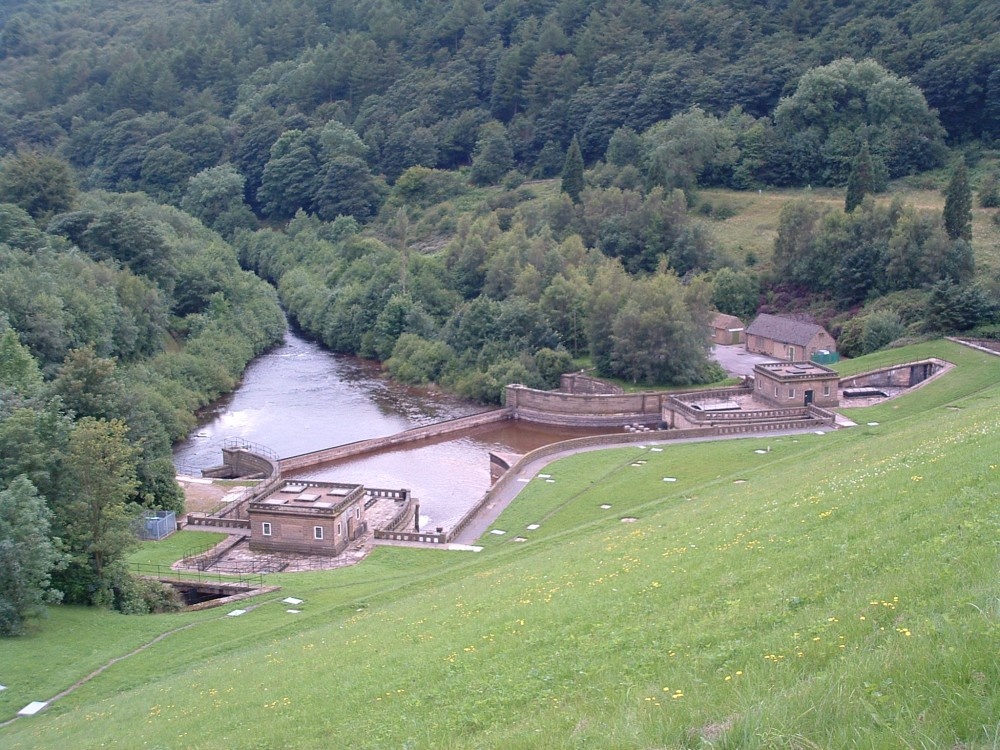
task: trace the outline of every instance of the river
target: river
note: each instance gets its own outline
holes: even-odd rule
[[[236,390],[201,412],[198,427],[174,448],[175,465],[185,473],[221,463],[224,440],[236,437],[266,446],[284,457],[360,440],[388,435],[410,428],[483,411],[485,407],[436,390],[401,385],[386,378],[376,363],[333,353],[289,330],[283,343],[251,362]],[[470,431],[448,440],[397,449],[309,471],[301,477],[359,483],[372,487],[409,488],[420,503],[422,528],[441,526],[448,529],[480,498],[490,484],[489,452],[523,453],[546,444],[591,433],[506,422]]]

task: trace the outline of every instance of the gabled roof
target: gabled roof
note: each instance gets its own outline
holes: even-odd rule
[[[816,324],[803,322],[768,314],[760,314],[748,327],[746,333],[750,335],[762,337],[783,343],[804,346],[808,345],[816,334],[826,332],[823,328]]]
[[[735,330],[742,330],[744,326],[743,322],[735,316],[721,313],[717,313],[713,319],[712,327],[716,329]]]

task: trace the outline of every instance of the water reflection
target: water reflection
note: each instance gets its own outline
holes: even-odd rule
[[[384,377],[377,364],[328,352],[289,330],[283,344],[252,362],[237,390],[202,412],[200,424],[174,451],[175,462],[181,471],[220,464],[222,443],[229,437],[238,437],[267,446],[283,457],[384,435],[481,411],[484,407],[435,391],[396,384]],[[488,451],[522,453],[558,440],[592,433],[585,431],[551,429],[517,423],[503,423],[470,430],[456,439],[430,441],[313,470],[304,476],[392,488],[408,487],[421,502],[422,527],[448,527],[484,493],[490,482]]]

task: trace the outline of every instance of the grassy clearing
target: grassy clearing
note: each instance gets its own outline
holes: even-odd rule
[[[0,729],[0,744],[6,747],[423,747],[432,748],[721,747],[995,747],[1000,741],[1000,595],[997,539],[1000,534],[1000,360],[939,341],[914,352],[883,353],[910,359],[928,349],[959,365],[952,373],[885,407],[863,411],[880,424],[842,431],[578,454],[547,468],[555,482],[533,481],[495,525],[509,533],[485,536],[483,554],[382,548],[354,569],[272,577],[285,587],[239,619],[216,612],[137,618],[66,608],[25,639],[6,642],[0,656],[1,718],[32,699],[44,699],[88,667],[66,657],[76,646],[91,664],[170,627],[193,622],[190,628],[115,666],[42,714]],[[289,614],[279,599],[290,595],[305,599],[299,614]],[[34,675],[36,664],[66,664],[61,675]]]
[[[699,190],[698,201],[711,203],[716,209],[727,209],[734,214],[724,219],[695,218],[708,226],[722,249],[736,260],[744,261],[750,251],[765,268],[770,266],[782,207],[788,202],[806,198],[842,211],[844,203],[844,190],[832,188],[809,188],[811,189],[765,190],[760,192],[719,189]],[[977,206],[973,211],[973,244],[977,265],[981,273],[994,277],[1000,270],[1000,226],[992,220],[996,209],[982,209]],[[877,201],[887,203],[897,196],[901,196],[904,202],[920,209],[941,211],[945,203],[942,190],[909,186],[902,182],[892,184],[889,192],[877,196]]]
[[[181,530],[158,542],[149,541],[141,543],[139,547],[126,558],[130,565],[157,565],[168,568],[175,562],[186,556],[206,551],[227,538],[227,534],[205,531]]]

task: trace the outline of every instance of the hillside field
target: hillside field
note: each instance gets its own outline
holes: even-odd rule
[[[354,569],[269,576],[282,590],[249,601],[245,615],[229,618],[233,606],[195,613],[129,617],[94,609],[58,606],[25,637],[5,641],[0,656],[0,722],[32,700],[48,700],[99,667],[169,632],[162,640],[114,665],[40,714],[0,727],[3,748],[700,748],[997,748],[1000,743],[1000,359],[943,340],[839,363],[846,373],[935,355],[958,365],[950,373],[898,399],[847,414],[860,426],[832,432],[617,449],[574,455],[545,469],[554,482],[532,481],[493,527],[507,533],[484,535],[482,553],[381,547]],[[197,532],[185,532],[168,549],[195,547]],[[289,595],[304,600],[295,614],[280,600]],[[161,561],[155,546],[140,553],[144,561]]]
[[[835,188],[785,189],[769,189],[758,192],[712,188],[698,191],[697,203],[712,205],[714,211],[722,210],[724,218],[702,219],[722,250],[733,259],[743,262],[750,251],[761,262],[769,266],[779,225],[779,218],[782,207],[791,201],[804,199],[824,204],[835,210],[844,210],[845,190]],[[980,208],[977,202],[973,209],[973,246],[979,278],[993,278],[1000,272],[1000,224],[992,220],[997,210]],[[898,195],[905,203],[921,210],[940,212],[945,204],[943,190],[911,187],[900,181],[892,184],[888,191],[877,196],[878,202],[887,204]]]

